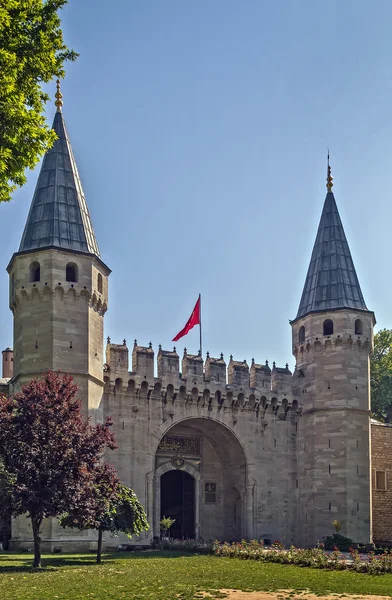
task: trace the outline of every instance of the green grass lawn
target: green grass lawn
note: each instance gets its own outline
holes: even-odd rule
[[[103,565],[96,565],[92,554],[64,555],[46,555],[43,560],[44,568],[37,572],[31,570],[32,554],[22,554],[0,553],[0,599],[47,600],[65,599],[70,600],[140,600],[149,599],[159,600],[192,599],[198,590],[217,590],[221,588],[248,590],[308,589],[318,594],[330,592],[339,593],[392,595],[392,575],[376,576],[346,572],[318,570],[287,565],[205,556],[186,555],[179,553],[142,552],[105,554]]]

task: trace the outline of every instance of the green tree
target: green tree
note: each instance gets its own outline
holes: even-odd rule
[[[392,330],[384,329],[376,333],[374,339],[374,352],[371,358],[371,406],[372,412],[375,418],[388,422],[392,421]]]
[[[14,190],[26,182],[25,169],[34,167],[46,151],[55,141],[56,135],[47,124],[44,114],[44,109],[49,97],[42,89],[42,84],[50,81],[55,77],[64,77],[64,62],[76,60],[77,54],[64,44],[58,12],[69,0],[1,0],[0,5],[0,187],[0,202],[9,201]]]
[[[83,530],[98,529],[97,563],[101,563],[102,545],[103,532],[107,531],[116,534],[120,532],[124,533],[129,537],[140,534],[143,530],[148,530],[149,526],[144,509],[133,490],[121,484],[110,465],[102,464],[100,468],[96,470],[96,477],[95,484],[85,496],[84,501],[76,508],[63,516],[60,522],[63,527],[69,527]],[[93,505],[95,510],[90,511]],[[84,504],[89,508],[85,510]]]

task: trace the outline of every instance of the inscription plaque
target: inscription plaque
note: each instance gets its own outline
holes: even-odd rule
[[[200,438],[196,437],[178,436],[173,436],[169,435],[163,437],[158,447],[158,451],[165,452],[188,454],[200,454]]]

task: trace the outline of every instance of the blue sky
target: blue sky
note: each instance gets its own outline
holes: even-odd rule
[[[392,327],[391,309],[392,279],[390,272],[392,205],[392,39],[390,31],[392,8],[390,0],[364,1],[268,0],[121,0],[112,5],[102,0],[71,1],[62,14],[66,42],[81,54],[78,62],[69,65],[63,87],[64,113],[103,259],[113,269],[105,333],[115,342],[137,338],[138,343],[172,348],[171,338],[184,326],[200,291],[203,298],[204,351],[233,358],[293,364],[289,319],[295,318],[325,195],[326,155],[329,146],[335,186],[334,191],[367,305],[377,314],[377,328]],[[38,174],[38,167],[9,205],[0,205],[2,248],[0,263],[0,346],[12,345],[12,316],[8,308],[8,278],[4,268],[18,247]],[[199,348],[196,328],[176,346],[194,353]],[[54,106],[46,108],[49,121],[53,120]]]

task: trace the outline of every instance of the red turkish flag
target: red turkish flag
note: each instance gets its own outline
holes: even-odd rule
[[[191,314],[191,315],[183,329],[174,337],[172,341],[176,342],[177,341],[184,336],[196,325],[200,325],[200,295]]]

